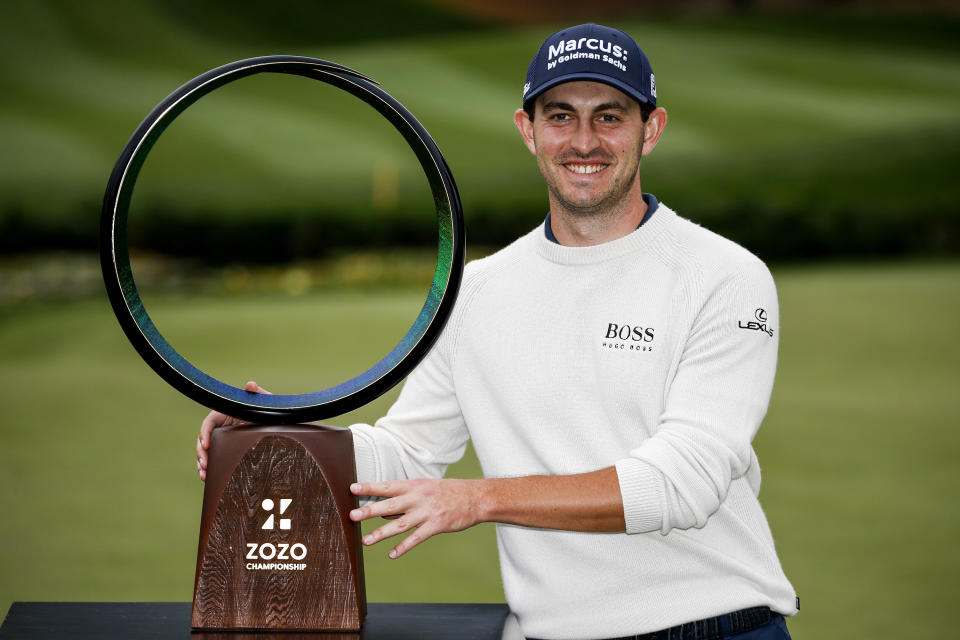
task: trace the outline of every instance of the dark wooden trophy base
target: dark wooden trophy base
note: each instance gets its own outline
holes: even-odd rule
[[[215,429],[211,438],[201,522],[191,627],[208,630],[247,630],[358,631],[367,615],[359,526],[347,516],[357,503],[348,486],[356,477],[351,431],[344,429],[306,425],[244,425]]]

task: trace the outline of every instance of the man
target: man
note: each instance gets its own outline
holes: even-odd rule
[[[746,250],[685,220],[640,188],[640,159],[653,151],[667,123],[667,113],[656,105],[656,90],[648,59],[624,32],[588,23],[550,35],[532,61],[515,123],[547,183],[550,207],[546,223],[494,255],[468,264],[457,305],[435,347],[408,379],[397,402],[375,426],[353,425],[359,483],[350,488],[358,496],[376,497],[351,513],[351,519],[394,516],[362,540],[365,546],[410,531],[388,554],[397,558],[436,533],[458,531],[484,521],[495,521],[507,603],[527,638],[576,639],[631,637],[686,625],[661,638],[789,638],[782,616],[796,613],[795,593],[782,571],[758,500],[759,466],[750,444],[765,413],[772,387],[778,342],[776,289],[765,265]],[[474,480],[440,479],[447,465],[461,457],[471,438],[486,477]],[[204,422],[198,442],[198,467],[203,477],[210,430],[228,419],[214,412]]]

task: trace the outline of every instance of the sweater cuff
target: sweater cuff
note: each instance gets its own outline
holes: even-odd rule
[[[661,530],[663,517],[663,503],[664,491],[662,474],[648,463],[634,458],[625,458],[615,463],[623,504],[626,533],[633,534]]]
[[[354,453],[356,468],[357,482],[374,482],[379,480],[377,469],[377,461],[374,443],[370,437],[354,426],[350,426],[353,436]]]

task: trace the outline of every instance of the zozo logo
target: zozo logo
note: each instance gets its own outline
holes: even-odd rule
[[[307,554],[307,550],[304,544],[298,543],[291,545],[287,543],[279,543],[275,545],[269,542],[260,544],[254,543],[247,543],[248,551],[245,559],[252,560],[271,560],[275,559],[280,560],[301,560],[305,558]]]
[[[265,542],[263,543],[246,543],[247,549],[246,560],[303,560],[307,554],[307,547],[301,543],[277,543]],[[269,515],[260,527],[261,530],[274,530],[277,523],[280,530],[291,530],[292,522],[290,518],[276,517],[278,515],[282,517],[292,504],[293,500],[289,498],[280,498],[279,503],[279,513],[272,513],[277,506],[273,499],[267,498],[261,502],[261,510],[269,512]],[[272,565],[248,564],[247,569],[286,568],[302,569],[307,565]]]
[[[283,515],[292,503],[292,499],[286,498],[280,499],[280,509],[279,514]],[[272,499],[268,498],[262,501],[261,506],[263,510],[269,512],[274,509],[275,504]],[[272,512],[261,527],[261,529],[274,529],[274,515]],[[291,529],[291,520],[288,518],[281,518],[279,521],[279,528],[283,530],[287,530]]]

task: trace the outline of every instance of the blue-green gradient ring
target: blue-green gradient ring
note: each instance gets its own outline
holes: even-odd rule
[[[183,85],[157,106],[137,128],[123,150],[110,176],[101,213],[100,240],[101,267],[112,307],[126,335],[143,359],[169,384],[197,402],[236,417],[262,423],[293,423],[333,417],[364,405],[396,385],[424,357],[442,329],[452,309],[462,277],[465,240],[462,210],[456,185],[441,152],[421,124],[401,104],[362,74],[343,66],[323,60],[296,56],[268,56],[237,61],[212,70]],[[433,194],[439,231],[438,256],[434,277],[427,298],[411,328],[396,347],[366,372],[333,387],[309,393],[290,395],[255,394],[208,376],[181,356],[158,331],[141,302],[131,269],[127,239],[128,214],[136,179],[151,148],[174,119],[201,97],[230,82],[259,73],[285,73],[319,80],[348,92],[372,106],[398,130],[419,159]]]

